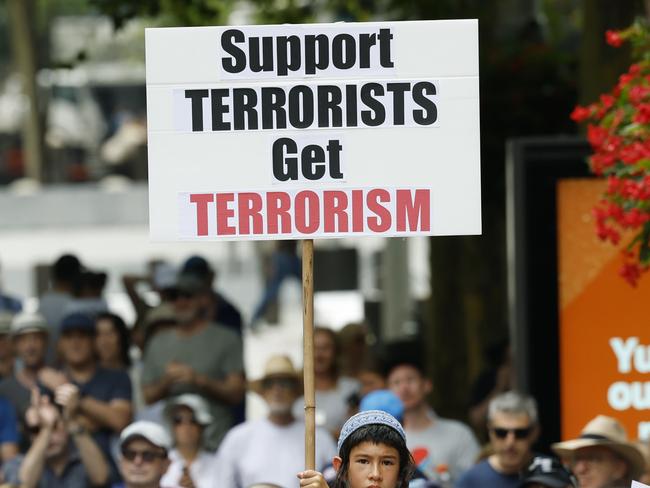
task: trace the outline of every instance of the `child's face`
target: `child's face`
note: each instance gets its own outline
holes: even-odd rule
[[[396,488],[400,469],[399,462],[399,454],[396,448],[383,444],[376,444],[366,441],[355,446],[350,453],[348,472],[348,481],[351,488]]]

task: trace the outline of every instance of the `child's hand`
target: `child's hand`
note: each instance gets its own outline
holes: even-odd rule
[[[298,473],[297,477],[300,479],[300,487],[305,488],[328,488],[328,485],[321,473],[313,470],[309,470],[302,472]]]

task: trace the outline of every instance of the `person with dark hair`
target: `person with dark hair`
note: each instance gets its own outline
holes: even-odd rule
[[[118,473],[113,461],[110,449],[111,435],[119,433],[132,419],[132,407],[131,403],[132,391],[130,378],[126,372],[103,368],[98,364],[94,345],[96,332],[94,320],[84,314],[74,313],[65,317],[61,323],[59,347],[62,361],[62,372],[49,368],[44,368],[39,371],[39,382],[44,388],[44,393],[55,399],[61,390],[75,386],[79,391],[79,401],[74,404],[74,413],[78,415],[80,426],[90,431],[93,437],[111,463],[113,478]]]
[[[108,304],[106,300],[103,296],[104,289],[106,285],[108,277],[106,273],[101,271],[83,270],[79,278],[79,282],[75,299],[69,305],[67,309],[67,313],[78,312],[93,316],[102,313],[108,312]]]
[[[377,410],[369,410],[357,414],[346,421],[342,428],[338,443],[338,454],[332,461],[337,473],[333,488],[365,488],[369,486],[384,488],[407,488],[415,468],[414,461],[406,445],[406,434],[400,423],[388,413]],[[301,488],[328,488],[327,483],[321,473],[313,470],[309,470],[298,473]]]
[[[92,486],[105,486],[109,477],[109,466],[97,443],[81,423],[78,406],[80,400],[78,388],[69,384],[58,390],[55,399],[51,400],[49,396],[41,395],[37,389],[33,390],[32,403],[27,415],[31,418],[32,432],[32,443],[24,457],[18,457],[5,468],[5,479],[13,486],[20,486],[24,488],[86,488]]]
[[[483,354],[486,367],[475,380],[470,388],[468,416],[470,423],[482,440],[489,440],[487,429],[487,412],[490,401],[498,395],[512,389],[513,385],[513,370],[511,350],[509,340],[505,339],[496,342],[485,349]]]
[[[431,480],[438,480],[441,471],[447,472],[453,481],[473,465],[479,452],[479,446],[470,428],[459,421],[439,417],[427,403],[427,397],[433,387],[431,380],[425,375],[420,362],[404,359],[392,365],[388,375],[388,386],[400,399],[404,406],[404,427],[407,433],[408,445],[420,471]]]
[[[314,327],[314,368],[317,411],[316,409],[317,424],[327,429],[336,438],[341,427],[348,416],[348,398],[359,390],[359,384],[357,380],[339,375],[338,361],[339,351],[337,336],[333,330],[322,327]],[[304,402],[301,396],[294,405],[294,415],[298,418],[304,418]]]
[[[38,312],[44,317],[50,329],[50,338],[47,361],[51,365],[55,360],[55,350],[58,340],[58,328],[65,315],[69,312],[69,308],[76,295],[83,267],[79,259],[71,254],[64,254],[55,261],[50,270],[50,289],[39,298]]]
[[[210,299],[209,305],[212,322],[226,327],[232,330],[241,336],[243,323],[240,311],[224,296],[212,288],[216,277],[216,272],[210,265],[206,259],[197,255],[188,258],[183,265],[181,269],[181,274],[194,276],[202,282],[205,289],[209,291]]]
[[[125,322],[120,316],[109,312],[99,313],[95,320],[96,326],[95,347],[97,352],[99,363],[102,367],[106,368],[126,370],[131,366],[131,359],[129,354],[130,344],[130,334]]]

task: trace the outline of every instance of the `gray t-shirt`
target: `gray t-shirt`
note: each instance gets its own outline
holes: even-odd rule
[[[212,324],[190,336],[179,335],[175,330],[164,331],[156,335],[149,343],[144,355],[141,381],[143,386],[156,382],[164,375],[166,366],[169,362],[176,361],[190,366],[198,373],[213,379],[221,379],[231,373],[244,373],[243,356],[241,339],[235,333],[219,325]],[[171,397],[186,393],[194,393],[202,395],[209,404],[211,413],[214,419],[213,423],[206,428],[205,436],[206,442],[205,449],[212,451],[216,450],[222,438],[231,426],[232,422],[230,406],[205,395],[192,384],[179,384],[171,387]]]
[[[417,466],[428,479],[436,479],[437,473],[436,468],[441,465],[446,465],[453,480],[457,479],[464,472],[475,464],[480,449],[475,437],[469,427],[458,421],[437,417],[431,412],[433,423],[427,428],[418,430],[406,429],[407,445],[413,456]]]

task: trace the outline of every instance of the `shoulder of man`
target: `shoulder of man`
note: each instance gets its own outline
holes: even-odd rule
[[[474,484],[481,481],[485,481],[485,477],[491,472],[490,467],[486,458],[473,466],[463,473],[459,478],[456,485],[457,488],[465,487],[480,486]]]

